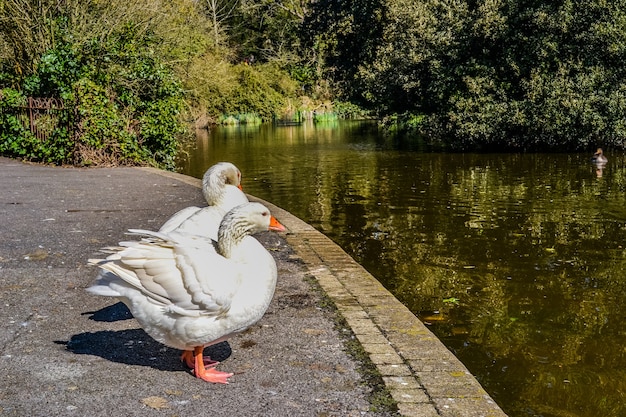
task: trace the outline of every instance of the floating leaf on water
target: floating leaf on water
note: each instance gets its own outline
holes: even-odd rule
[[[449,318],[445,315],[438,312],[432,312],[434,313],[420,315],[420,317],[423,321],[428,322],[440,322],[447,321],[448,319]]]

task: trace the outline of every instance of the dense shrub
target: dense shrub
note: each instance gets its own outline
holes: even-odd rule
[[[276,114],[281,114],[289,104],[289,99],[297,99],[297,83],[291,79],[287,71],[282,70],[273,64],[266,64],[250,65],[243,63],[233,65],[227,62],[217,60],[213,57],[207,57],[205,64],[198,64],[192,71],[196,80],[202,80],[202,84],[195,80],[196,87],[192,92],[197,106],[203,109],[212,122],[216,122],[223,119],[225,115],[255,114],[264,121],[271,121]]]
[[[37,149],[39,142],[31,133],[20,109],[26,107],[26,97],[16,90],[7,88],[0,91],[0,153],[5,154],[14,155],[27,158],[31,158],[32,154],[37,153]]]
[[[3,143],[0,150],[5,154],[51,163],[83,165],[100,164],[150,164],[170,169],[174,168],[174,158],[178,147],[176,137],[184,130],[180,114],[184,104],[180,82],[171,70],[153,52],[153,46],[158,40],[154,35],[133,24],[124,25],[103,40],[95,39],[77,45],[66,39],[70,29],[63,26],[65,19],[60,18],[56,25],[59,39],[55,47],[44,52],[35,66],[35,71],[22,79],[21,86],[24,95],[39,97],[53,97],[63,99],[65,107],[52,134],[42,143],[33,139],[31,133],[13,124],[3,124]],[[19,110],[6,94],[1,103],[5,109],[11,107],[16,115]]]
[[[234,115],[248,122],[261,120],[270,121],[277,115],[311,110],[310,100],[319,97],[329,99],[329,84],[321,83],[312,52],[306,54],[300,46],[301,28],[308,3],[279,4],[272,0],[254,3],[226,0],[213,2],[149,0],[70,1],[42,0],[34,1],[8,0],[0,4],[0,88],[12,88],[26,96],[52,97],[65,100],[64,125],[43,143],[38,143],[19,125],[2,127],[5,139],[1,147],[2,153],[48,162],[82,164],[151,164],[173,169],[178,138],[185,123],[196,120],[198,125]]]

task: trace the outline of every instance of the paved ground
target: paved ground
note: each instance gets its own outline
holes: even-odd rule
[[[123,305],[109,298],[93,296],[84,291],[96,274],[95,268],[87,266],[87,258],[98,257],[99,248],[124,240],[127,228],[157,229],[170,215],[185,206],[203,204],[197,179],[150,169],[128,168],[85,169],[46,167],[0,158],[0,369],[0,416],[173,416],[177,415],[290,416],[392,416],[396,412],[379,404],[396,403],[402,416],[504,416],[474,378],[408,310],[337,246],[303,222],[268,202],[268,207],[290,231],[282,235],[267,232],[259,238],[277,260],[279,281],[275,298],[263,320],[243,334],[206,351],[221,362],[219,369],[235,373],[230,385],[213,385],[193,378],[178,360],[179,352],[160,345],[142,331]],[[393,400],[375,387],[381,375]],[[346,352],[346,346],[367,351],[357,359]],[[330,299],[341,315],[325,307]]]

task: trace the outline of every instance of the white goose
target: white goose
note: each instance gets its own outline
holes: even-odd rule
[[[176,213],[161,226],[158,232],[169,233],[174,231],[206,236],[214,240],[217,240],[217,233],[220,222],[225,214],[231,209],[249,201],[241,189],[241,172],[236,166],[228,162],[220,162],[210,167],[204,174],[202,192],[208,204],[207,208],[194,206],[185,208]]]
[[[261,203],[247,203],[229,211],[220,224],[217,243],[202,236],[173,232],[168,234],[132,229],[131,233],[148,236],[140,241],[122,242],[118,248],[109,248],[113,253],[104,260],[89,260],[105,271],[100,273],[96,281],[87,291],[97,295],[117,297],[127,305],[143,329],[156,340],[168,346],[185,351],[180,358],[192,369],[197,377],[209,382],[226,383],[232,374],[215,370],[217,363],[203,357],[203,348],[223,341],[249,327],[262,317],[269,305],[275,290],[277,275],[275,260],[250,234],[266,230],[281,231],[286,230]]]

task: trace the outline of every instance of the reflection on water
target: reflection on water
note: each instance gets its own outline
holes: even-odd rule
[[[626,232],[626,169],[623,155],[609,155],[610,161],[599,173],[589,162],[589,154],[449,154],[427,153],[415,145],[379,134],[373,125],[346,122],[324,127],[312,125],[283,127],[225,128],[198,132],[197,147],[181,165],[182,172],[200,178],[208,166],[222,160],[232,161],[242,170],[244,189],[297,215],[336,241],[426,323],[466,365],[510,416],[626,416],[626,339],[624,299],[626,295],[625,250]]]

